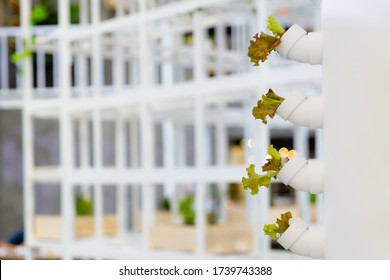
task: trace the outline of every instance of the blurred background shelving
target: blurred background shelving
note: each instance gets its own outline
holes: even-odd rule
[[[320,94],[321,68],[291,62],[274,53],[268,62],[258,68],[252,67],[246,54],[249,41],[255,33],[265,29],[266,17],[273,13],[286,28],[296,22],[308,30],[318,30],[320,2],[316,0],[227,0],[199,1],[115,0],[43,1],[50,16],[41,24],[31,27],[29,23],[30,9],[40,1],[21,0],[13,14],[4,9],[10,17],[8,23],[20,24],[22,27],[0,27],[0,102],[2,175],[0,188],[1,236],[8,235],[23,218],[26,235],[25,258],[31,258],[44,253],[62,258],[152,258],[291,258],[295,257],[276,249],[262,233],[262,225],[270,222],[287,208],[312,224],[322,220],[322,198],[295,191],[275,181],[269,190],[262,190],[261,195],[252,197],[242,189],[241,180],[249,163],[263,164],[269,144],[296,150],[305,157],[321,157],[322,132],[292,126],[277,117],[266,126],[252,119],[251,111],[260,95],[271,87],[284,98],[293,88],[298,88],[308,96]],[[10,61],[11,54],[23,50],[23,38],[36,37],[31,59],[22,60],[16,65]]]

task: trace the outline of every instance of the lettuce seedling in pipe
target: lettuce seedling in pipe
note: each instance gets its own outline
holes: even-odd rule
[[[267,28],[271,31],[273,35],[271,35],[261,32],[259,36],[258,32],[253,38],[255,39],[250,41],[250,45],[248,48],[248,56],[250,57],[251,61],[254,65],[252,66],[259,66],[259,61],[264,62],[267,60],[268,56],[281,42],[281,38],[285,32],[283,28],[277,21],[273,16],[269,16],[268,21],[267,19],[268,24]]]

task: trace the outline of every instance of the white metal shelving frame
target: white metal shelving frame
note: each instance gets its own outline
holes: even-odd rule
[[[319,69],[296,64],[281,67],[265,64],[259,69],[250,68],[246,55],[247,41],[254,30],[264,30],[268,0],[253,1],[259,13],[252,15],[246,1],[231,0],[197,1],[193,0],[169,1],[117,0],[115,18],[101,20],[101,0],[80,0],[80,24],[74,27],[69,24],[69,0],[62,0],[58,3],[59,25],[50,29],[37,39],[35,51],[39,57],[52,52],[56,65],[53,87],[47,87],[42,69],[33,70],[31,59],[23,60],[24,80],[18,82],[23,91],[22,99],[11,105],[23,109],[23,127],[26,258],[34,258],[34,248],[54,248],[63,259],[81,258],[188,258],[212,258],[205,251],[205,204],[207,183],[217,183],[222,191],[228,182],[240,182],[247,165],[229,165],[227,161],[227,126],[232,125],[243,127],[246,139],[253,138],[258,144],[254,150],[247,150],[246,155],[256,155],[256,161],[260,163],[265,158],[270,136],[270,126],[263,126],[251,119],[250,112],[259,96],[259,91],[271,87],[283,90],[299,85],[308,88],[308,94],[316,94],[321,74]],[[160,253],[148,250],[150,228],[154,220],[153,199],[157,183],[173,188],[180,182],[195,183],[197,251],[195,255],[175,252]],[[55,182],[61,184],[62,239],[56,242],[35,239],[33,235],[34,184],[38,182]],[[53,167],[34,167],[33,118],[58,118],[60,130],[60,165]],[[74,185],[93,185],[94,195],[95,237],[78,241],[74,235]],[[254,235],[252,257],[270,257],[270,241],[261,234],[261,225],[268,222],[269,190],[262,190],[261,198],[247,196],[248,207],[252,209],[249,220],[253,227]],[[114,184],[117,188],[118,235],[114,241],[103,236],[103,196],[102,189],[104,184]],[[134,193],[142,192],[142,234],[129,233],[126,224],[127,217],[125,193],[127,185],[131,185]],[[116,166],[107,167],[102,164],[102,119],[114,119],[116,128]],[[185,124],[193,124],[195,137],[195,166],[185,166],[182,152],[186,145],[180,135]],[[157,121],[163,124],[163,167],[156,167],[154,161],[154,125]],[[216,165],[211,165],[207,153],[210,148],[206,142],[206,127],[209,123],[216,127]],[[21,0],[22,36],[28,39],[34,30],[29,25],[31,0]],[[80,168],[74,165],[73,121],[79,121],[80,149]],[[293,136],[298,150],[306,151],[307,129],[296,129]],[[89,165],[88,124],[91,120],[93,127],[93,166]],[[215,26],[215,50],[207,49],[206,29]],[[192,81],[185,81],[175,71],[189,65],[193,75]],[[185,46],[178,38],[189,31],[193,33],[193,45]],[[224,28],[228,25],[232,27],[231,48],[225,47],[226,36]],[[307,197],[297,195],[304,214],[308,205]],[[243,106],[238,110],[232,109],[226,104],[239,101]],[[112,84],[104,85],[106,72],[112,73]],[[137,195],[133,195],[132,216],[138,207]],[[211,64],[217,77],[211,78],[206,74]],[[125,149],[130,149],[130,166],[126,165]],[[38,87],[33,87],[33,71],[37,71]],[[271,127],[286,126],[276,119]],[[111,70],[104,62],[105,57],[112,62]],[[71,66],[75,68],[75,77],[72,83]],[[125,141],[125,132],[129,132],[130,143]],[[156,65],[159,61],[161,72],[159,77]],[[50,98],[42,98],[41,93],[45,91]],[[174,198],[171,206],[178,208]],[[316,132],[318,140],[322,136]]]

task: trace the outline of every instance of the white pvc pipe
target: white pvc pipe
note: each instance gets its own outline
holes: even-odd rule
[[[282,119],[287,120],[297,125],[312,128],[322,128],[323,122],[323,96],[321,95],[319,96],[307,97],[300,92],[296,90],[294,90],[289,97],[286,98],[277,109],[277,113]]]
[[[298,62],[308,63],[313,64],[322,64],[322,55],[323,51],[322,47],[323,43],[322,32],[314,32],[308,33],[303,29],[299,25],[295,24],[287,30],[281,39],[281,44],[275,48],[280,54]]]
[[[292,159],[288,161],[280,171],[276,177],[284,183],[284,184],[289,185],[295,189],[307,192],[314,193],[322,193],[324,189],[324,171],[323,162],[319,160],[307,160],[302,157],[297,153]]]
[[[325,213],[326,247],[325,256],[329,259],[390,259],[390,212],[389,208],[390,194],[389,180],[390,160],[390,132],[389,128],[390,118],[390,91],[389,74],[390,57],[389,53],[390,45],[389,31],[390,25],[390,1],[374,0],[370,1],[362,0],[325,0],[323,4],[324,59],[323,70],[323,91],[325,100],[324,117],[325,193]]]
[[[324,228],[321,226],[313,226],[309,227],[301,218],[297,218],[283,234],[279,237],[278,242],[284,248],[296,254],[306,256],[317,259],[324,257]]]

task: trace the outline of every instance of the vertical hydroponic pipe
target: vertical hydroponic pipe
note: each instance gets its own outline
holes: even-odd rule
[[[390,19],[390,1],[376,0],[323,0],[323,38],[324,42],[323,65],[324,127],[325,181],[325,259],[390,259],[390,186],[388,176],[390,169]]]

